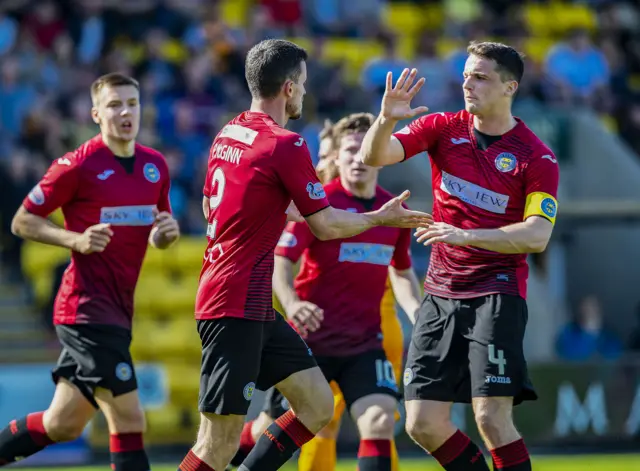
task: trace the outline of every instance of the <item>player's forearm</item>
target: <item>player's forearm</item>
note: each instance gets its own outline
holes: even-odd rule
[[[300,300],[293,286],[294,277],[293,268],[293,262],[286,258],[279,256],[275,256],[275,261],[273,279],[273,289],[276,296],[285,310],[286,313],[288,307]]]
[[[310,226],[310,228],[316,237],[321,240],[329,240],[347,238],[357,235],[371,228],[376,226],[376,218],[374,213],[354,213],[333,208],[329,208],[329,213],[319,228]]]
[[[396,121],[389,120],[379,115],[371,127],[367,132],[362,142],[361,152],[363,163],[370,166],[382,166],[388,164],[386,157],[389,153],[390,140],[396,124]]]
[[[421,291],[418,279],[413,269],[400,271],[390,268],[390,279],[393,292],[397,302],[410,319],[412,323],[415,323],[415,314],[420,306]]]
[[[540,228],[526,222],[522,222],[495,229],[476,229],[468,231],[469,241],[467,245],[506,254],[540,253],[544,251],[548,243],[550,234]]]
[[[81,234],[67,230],[57,225],[45,218],[32,214],[21,208],[13,218],[11,228],[13,234],[21,238],[45,244],[57,246],[72,250],[76,250],[76,243]]]

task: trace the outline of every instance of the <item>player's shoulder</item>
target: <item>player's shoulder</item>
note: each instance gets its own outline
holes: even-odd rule
[[[466,124],[469,120],[469,113],[464,110],[456,112],[436,112],[423,115],[413,122],[421,127],[438,128],[444,128],[453,124]]]
[[[547,159],[555,163],[557,163],[554,153],[549,146],[544,143],[523,121],[519,120],[519,128],[518,137],[524,147],[526,148],[529,160],[543,159]]]
[[[86,141],[77,148],[61,157],[57,159],[56,163],[66,166],[73,167],[78,167],[82,165],[91,158],[104,152],[106,146],[103,141],[101,135],[98,135]]]

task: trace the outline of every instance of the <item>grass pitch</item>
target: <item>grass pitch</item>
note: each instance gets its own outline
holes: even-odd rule
[[[584,471],[591,468],[601,471],[623,471],[640,470],[640,455],[576,455],[572,456],[542,456],[533,458],[533,471]],[[400,471],[438,471],[442,469],[430,458],[426,457],[422,459],[402,459],[400,463]],[[354,471],[356,467],[356,461],[342,460],[338,464],[336,471]],[[90,467],[80,467],[66,468],[75,471],[109,471],[109,466],[94,466]],[[179,462],[172,465],[156,465],[152,467],[152,471],[176,471]],[[297,469],[294,463],[281,468],[286,471],[293,471]],[[26,471],[41,471],[45,468],[17,468]]]

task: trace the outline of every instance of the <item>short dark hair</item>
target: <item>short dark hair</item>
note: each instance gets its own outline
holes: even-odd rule
[[[336,123],[333,128],[332,134],[334,141],[334,148],[339,148],[341,140],[344,136],[357,133],[364,133],[368,131],[375,121],[375,117],[369,113],[354,113],[343,118]]]
[[[251,48],[247,55],[245,63],[245,76],[251,95],[255,98],[273,98],[277,96],[286,80],[292,80],[297,81],[301,73],[301,62],[306,61],[308,57],[306,50],[289,41],[278,39],[269,39],[260,42]]]
[[[132,86],[139,90],[140,90],[139,82],[135,79],[122,73],[115,72],[113,73],[109,73],[101,76],[94,81],[91,86],[91,96],[93,101],[96,102],[97,97],[102,89],[106,87],[128,86]]]
[[[497,65],[497,70],[503,81],[514,80],[519,83],[522,79],[524,72],[524,66],[523,55],[521,54],[512,47],[505,44],[494,42],[478,42],[472,41],[467,48],[468,53],[487,59],[495,61]]]

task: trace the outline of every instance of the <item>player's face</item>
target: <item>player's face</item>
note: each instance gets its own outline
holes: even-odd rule
[[[92,115],[95,122],[100,125],[101,132],[112,138],[125,142],[131,141],[135,139],[138,133],[140,124],[140,100],[138,88],[129,85],[112,87],[108,86],[103,87],[96,98],[96,102],[92,111]]]
[[[306,93],[305,85],[307,78],[307,71],[306,64],[303,60],[301,63],[301,72],[298,78],[297,82],[293,81],[288,81],[285,85],[285,92],[287,97],[286,112],[288,117],[295,120],[300,118],[302,114],[303,100]]]
[[[471,54],[465,63],[463,88],[465,104],[465,109],[470,113],[480,116],[485,116],[493,114],[511,106],[511,100],[517,89],[517,82],[512,80],[504,82],[499,74],[496,70],[497,65],[495,61]]]
[[[365,184],[375,182],[377,178],[378,170],[373,167],[365,165],[357,158],[361,152],[361,148],[365,133],[354,133],[342,137],[338,151],[337,163],[339,172],[343,179],[352,184],[357,185]]]

